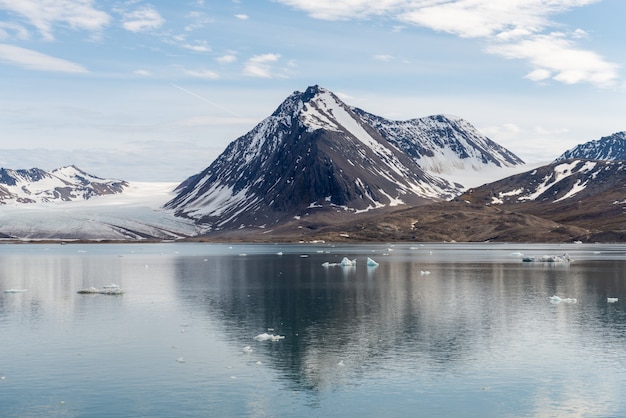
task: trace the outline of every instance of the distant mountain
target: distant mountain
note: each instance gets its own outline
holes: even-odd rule
[[[192,218],[213,230],[255,227],[271,228],[277,224],[313,214],[327,213],[335,220],[342,215],[368,212],[374,209],[387,209],[401,205],[416,205],[450,199],[460,193],[462,186],[443,179],[435,174],[448,170],[447,166],[477,169],[489,166],[510,166],[523,163],[516,156],[481,135],[468,123],[459,119],[438,116],[405,122],[392,122],[346,105],[334,93],[314,85],[303,92],[295,92],[284,101],[272,115],[261,122],[250,132],[234,141],[208,168],[184,181],[176,190],[180,193],[165,206],[181,216]]]
[[[516,175],[467,191],[456,199],[460,202],[497,207],[510,211],[534,215],[566,225],[586,228],[593,239],[604,241],[623,241],[626,237],[626,161],[574,160],[566,160],[552,163],[528,172]]]
[[[622,131],[602,138],[579,145],[567,151],[557,158],[555,162],[571,159],[606,160],[626,160],[626,132]]]
[[[65,201],[86,200],[98,196],[121,193],[128,186],[127,182],[121,180],[103,179],[87,173],[72,165],[53,170],[49,172],[37,168],[16,170],[0,168],[0,204],[5,204],[11,201],[18,203],[37,203],[57,201]]]

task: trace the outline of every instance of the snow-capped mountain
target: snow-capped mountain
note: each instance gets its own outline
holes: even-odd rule
[[[567,151],[557,158],[555,161],[561,161],[571,159],[607,160],[626,160],[626,131],[622,131],[602,138],[579,145]]]
[[[36,203],[58,201],[86,200],[95,196],[122,193],[128,185],[126,181],[98,178],[87,173],[72,165],[53,170],[49,172],[37,168],[16,170],[0,168],[0,204],[12,201],[18,203]]]
[[[175,210],[180,215],[194,219],[214,229],[228,229],[254,226],[269,227],[277,223],[317,212],[357,213],[406,204],[411,205],[451,199],[462,190],[462,186],[434,174],[445,170],[445,158],[452,166],[476,169],[486,165],[509,166],[522,163],[517,157],[478,134],[466,121],[441,117],[426,118],[407,122],[391,122],[346,105],[332,92],[315,85],[304,92],[295,92],[284,101],[272,115],[261,122],[250,132],[234,141],[208,168],[184,181],[178,188],[179,195],[165,206]],[[491,145],[495,153],[488,152]]]
[[[405,121],[391,121],[381,117],[370,114],[360,109],[354,109],[361,119],[378,131],[389,142],[406,153],[418,163],[423,169],[435,174],[450,174],[458,170],[472,170],[479,171],[491,167],[513,167],[524,164],[522,160],[511,152],[483,135],[467,121],[457,117],[445,115],[437,115]]]

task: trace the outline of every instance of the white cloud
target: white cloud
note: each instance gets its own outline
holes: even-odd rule
[[[1,61],[31,70],[59,72],[72,73],[87,73],[88,71],[84,67],[79,64],[44,54],[31,50],[7,44],[0,44],[0,61]]]
[[[549,72],[554,74],[551,79],[567,84],[575,84],[583,82],[588,82],[600,86],[608,86],[614,84],[618,78],[618,66],[605,60],[594,52],[577,48],[573,42],[560,33],[554,33],[546,35],[538,35],[513,43],[490,46],[487,51],[509,58],[522,59],[528,60],[535,70],[525,77],[535,80],[545,80]]]
[[[560,25],[550,20],[551,16],[566,12],[574,8],[590,5],[602,0],[397,0],[352,0],[340,2],[333,0],[276,0],[281,3],[303,10],[314,18],[332,20],[362,19],[377,15],[383,15],[404,24],[411,24],[462,37],[481,39],[487,43],[486,52],[529,62],[534,69],[525,77],[534,81],[543,81],[549,78],[566,84],[589,83],[603,87],[616,84],[619,77],[618,66],[608,61],[597,53],[579,48],[574,41],[588,36],[587,32],[579,28],[569,33],[554,34],[550,29]]]
[[[158,11],[151,7],[146,6],[131,12],[125,12],[122,17],[124,30],[125,29],[131,32],[144,32],[160,28],[164,24],[165,20],[161,16]]]
[[[249,16],[245,14],[237,14],[234,16],[238,19],[243,20],[248,20],[249,18]]]
[[[216,80],[220,78],[219,74],[213,71],[205,69],[201,70],[189,70],[185,69],[184,72],[188,75],[199,78],[209,79],[212,80]]]
[[[152,75],[150,71],[145,70],[141,69],[139,69],[132,72],[136,75],[142,76],[144,77],[148,77]]]
[[[53,31],[54,24],[63,24],[72,28],[97,32],[103,29],[110,21],[110,16],[106,13],[93,7],[94,0],[62,0],[0,0],[0,9],[9,11],[16,14],[24,17],[29,20],[31,24],[37,28],[45,40],[54,40]]]
[[[373,58],[378,61],[389,62],[394,60],[395,58],[394,56],[385,54],[376,54],[378,55],[374,55]]]
[[[533,81],[541,81],[549,79],[552,75],[552,74],[549,70],[543,69],[536,69],[526,75],[525,77]]]
[[[216,58],[216,61],[221,64],[229,64],[234,62],[238,59],[237,58],[234,54],[227,54],[220,57]]]
[[[281,54],[275,54],[269,53],[254,56],[247,61],[244,70],[244,74],[248,76],[254,77],[265,78],[273,78],[272,69],[270,63],[276,62],[281,58]]]
[[[211,52],[211,48],[210,47],[206,41],[197,41],[193,44],[182,44],[183,48],[191,50],[197,52]]]

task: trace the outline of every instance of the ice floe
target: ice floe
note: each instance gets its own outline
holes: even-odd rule
[[[92,287],[81,289],[76,293],[83,294],[96,294],[117,295],[121,295],[125,292],[116,284],[112,283],[104,286],[102,288],[98,288]]]
[[[379,265],[380,264],[371,258],[369,256],[367,259],[367,266],[370,267],[374,267]]]
[[[251,346],[246,346],[244,347],[243,348],[243,352],[244,354],[248,354],[252,353],[253,349],[252,350]]]
[[[549,298],[550,302],[554,304],[565,303],[570,304],[577,303],[577,299],[573,298],[562,298],[558,296],[554,295],[550,297]]]
[[[285,338],[284,336],[270,334],[266,333],[262,333],[254,337],[254,340],[259,341],[279,341]]]
[[[27,289],[20,289],[10,288],[12,289],[7,289],[2,292],[4,293],[22,293],[27,292]]]
[[[346,257],[344,257],[341,262],[341,266],[345,267],[356,266],[357,260],[355,259],[351,260]]]
[[[607,303],[617,303],[619,299],[615,297],[608,297],[607,299]]]
[[[522,260],[524,262],[553,262],[557,263],[570,262],[571,260],[570,256],[566,253],[562,255],[546,255],[539,257],[523,257]]]

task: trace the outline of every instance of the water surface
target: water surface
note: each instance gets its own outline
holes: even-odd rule
[[[199,244],[15,245],[0,245],[0,290],[24,288],[25,292],[0,294],[0,416],[164,416],[440,416],[511,417],[566,416],[612,417],[626,416],[626,284],[626,245],[593,245],[415,244],[411,245],[233,245]],[[571,263],[521,263],[521,254],[538,256],[568,252],[573,259]],[[123,296],[76,294],[77,289],[116,283],[126,291]],[[322,267],[323,262],[338,263],[344,257],[357,260],[356,267]],[[277,341],[258,341],[253,338],[262,333],[284,337]],[[575,303],[551,303],[550,297],[577,299]],[[367,256],[377,260],[379,267],[366,267]]]

